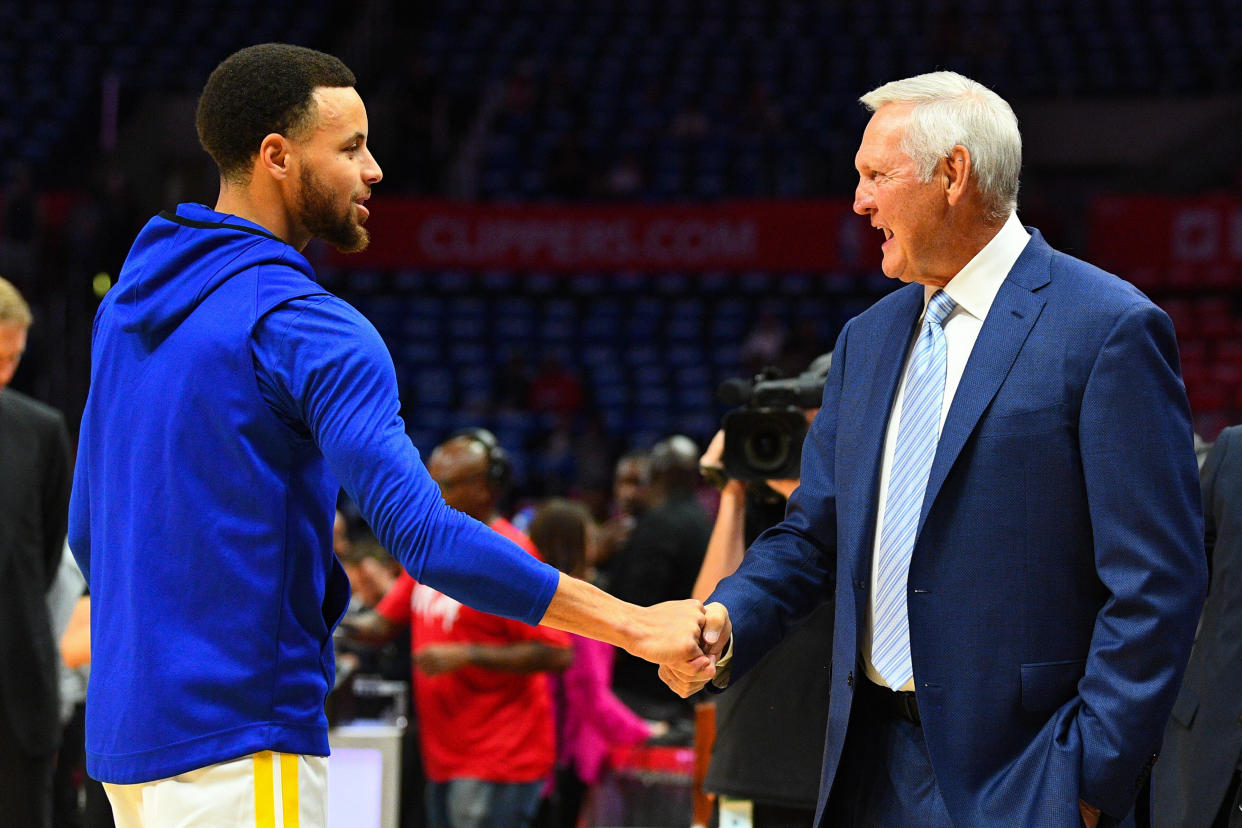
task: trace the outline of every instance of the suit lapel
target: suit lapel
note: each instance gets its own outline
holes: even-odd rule
[[[920,516],[919,527],[920,532],[939,491],[966,442],[1007,376],[1022,346],[1046,303],[1034,291],[1050,281],[1049,273],[1051,250],[1037,230],[1032,232],[1032,238],[1003,283],[989,311],[972,350],[950,408],[936,451]]]

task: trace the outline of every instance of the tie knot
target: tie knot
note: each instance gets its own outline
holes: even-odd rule
[[[926,320],[942,327],[947,318],[952,312],[956,306],[955,301],[942,290],[938,290],[932,297],[929,303],[926,314]]]

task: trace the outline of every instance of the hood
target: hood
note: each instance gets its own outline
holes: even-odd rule
[[[220,214],[201,204],[180,204],[175,213],[164,212],[151,219],[137,237],[123,267],[112,300],[117,321],[124,331],[139,335],[149,351],[166,339],[206,297],[233,275],[261,264],[276,264],[297,269],[313,280],[313,271],[304,256],[261,226],[236,216]]]

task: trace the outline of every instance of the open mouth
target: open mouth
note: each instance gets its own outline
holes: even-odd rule
[[[370,196],[352,200],[353,203],[361,213],[364,220],[369,217],[370,213],[368,208],[364,206],[363,201],[364,203]]]
[[[891,230],[885,227],[878,226],[874,229],[881,231],[884,237],[884,241],[882,244],[882,249],[893,238],[893,234]]]

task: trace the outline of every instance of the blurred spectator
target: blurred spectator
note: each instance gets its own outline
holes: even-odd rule
[[[521,349],[513,348],[506,353],[496,379],[496,402],[498,407],[504,410],[524,410],[527,405],[531,382],[530,369],[525,355]]]
[[[82,818],[76,776],[84,771],[84,706],[89,668],[85,663],[71,667],[66,662],[63,657],[58,661],[62,736],[53,779],[53,828],[81,828]],[[67,630],[79,601],[84,598],[85,580],[67,548],[62,555],[55,580],[46,597],[54,639],[59,641]]]
[[[815,358],[831,349],[831,342],[827,342],[821,332],[820,321],[810,315],[801,315],[796,320],[791,335],[784,345],[779,365],[784,377],[796,377],[807,368]]]
[[[90,669],[90,599],[82,573],[66,546],[56,582],[47,598],[59,640],[62,705],[62,717],[68,715],[55,773],[53,824],[56,828],[112,828],[114,821],[110,803],[101,783],[87,775],[85,768],[85,699]]]
[[[1152,774],[1151,824],[1157,828],[1238,828],[1242,823],[1242,726],[1242,581],[1242,426],[1233,426],[1221,432],[1202,470],[1202,496],[1205,521],[1205,542],[1210,574],[1208,595],[1183,683],[1165,731],[1163,747]]]
[[[618,598],[645,605],[690,595],[704,556],[711,530],[707,516],[695,497],[700,452],[694,441],[684,435],[675,435],[656,444],[650,454],[651,508],[637,520],[628,541],[612,560],[610,589]],[[643,664],[635,657],[623,652],[618,654],[615,667],[614,688],[621,699],[645,718],[663,721],[689,719],[692,713],[689,704],[669,691],[660,679],[654,666]]]
[[[631,198],[637,195],[644,185],[646,180],[646,172],[642,164],[636,155],[632,153],[625,153],[606,171],[602,183],[603,196],[614,198]]]
[[[62,731],[59,702],[58,654],[45,595],[55,580],[64,548],[71,477],[68,439],[64,421],[60,413],[8,387],[23,353],[32,317],[25,301],[11,283],[0,277],[0,459],[0,612],[0,813],[13,825],[43,828],[51,825],[53,769]]]
[[[616,439],[608,429],[603,417],[598,410],[592,410],[582,418],[579,426],[572,435],[572,449],[575,465],[573,492],[576,499],[584,503],[593,514],[601,513],[607,507],[608,495],[612,482],[612,463],[618,452]]]
[[[80,671],[89,666],[91,659],[90,620],[90,594],[86,590],[78,599],[60,638],[59,644],[61,661],[69,670]],[[89,675],[89,670],[84,671]],[[76,559],[74,565],[76,569]]]
[[[703,788],[717,796],[718,813],[749,809],[752,828],[810,828],[813,824],[827,723],[831,673],[833,606],[830,601],[820,606],[756,667],[731,686],[729,692],[715,697],[715,742]],[[723,487],[711,538],[692,596],[702,601],[711,594],[719,580],[733,573],[741,563],[746,547],[763,531],[783,520],[788,495],[797,487],[798,480],[778,480],[749,484],[730,478]],[[724,431],[717,433],[700,461],[704,468],[718,470],[723,480]],[[806,411],[808,424],[816,410]]]
[[[610,689],[615,650],[612,645],[571,634],[573,661],[564,673],[551,679],[557,717],[556,818],[553,823],[561,828],[574,828],[577,824],[586,795],[604,776],[610,747],[636,744],[657,733],[655,726],[645,722],[618,699]],[[540,508],[531,525],[531,539],[546,561],[572,577],[583,578],[587,570],[587,553],[595,528],[590,512],[584,505],[563,499],[552,499]]]
[[[400,625],[410,624],[416,708],[427,784],[427,818],[431,828],[467,828],[471,826],[526,827],[535,816],[544,784],[556,761],[554,723],[545,672],[565,670],[571,659],[567,634],[478,612],[403,574],[379,604],[377,620],[361,633],[370,637],[392,635]],[[533,544],[497,512],[508,474],[507,459],[489,432],[474,428],[439,445],[429,457],[428,470],[449,505],[481,521],[538,557]]]
[[[743,364],[743,370],[751,374],[756,374],[765,367],[777,365],[780,361],[786,345],[787,333],[781,319],[772,310],[763,310],[754,326],[742,343],[740,356]]]
[[[563,495],[567,494],[576,475],[577,458],[575,454],[574,425],[573,418],[567,414],[558,414],[544,418],[551,423],[549,428],[532,436],[532,447],[533,473],[528,481],[533,491],[545,495]]]
[[[580,409],[583,401],[583,391],[581,382],[577,375],[565,365],[561,358],[554,354],[547,354],[543,360],[538,372],[530,383],[528,394],[527,407],[533,411],[542,413],[546,412],[561,415],[573,415]]]
[[[635,451],[622,456],[616,463],[613,480],[613,504],[611,513],[600,528],[599,541],[588,563],[588,570],[593,581],[607,590],[611,581],[611,572],[615,555],[628,541],[638,518],[646,512],[650,504],[650,462],[647,452]]]
[[[367,619],[374,618],[376,607],[402,573],[400,566],[387,554],[368,530],[363,538],[353,539],[349,520],[338,509],[333,526],[333,548],[349,579],[351,592],[350,602],[342,621],[334,635],[337,669],[334,688],[348,688],[350,678],[356,674],[377,675],[387,678],[406,680],[410,673],[408,630],[398,630],[392,639],[375,644],[351,639],[345,630],[367,623]],[[331,710],[334,720],[345,719],[356,714],[351,705],[357,700],[334,697]]]
[[[401,568],[378,544],[377,540],[368,532],[366,538],[355,540],[351,537],[349,524],[343,513],[337,510],[333,527],[333,547],[349,578],[351,587],[351,602],[350,611],[373,609],[387,592],[401,573]]]

